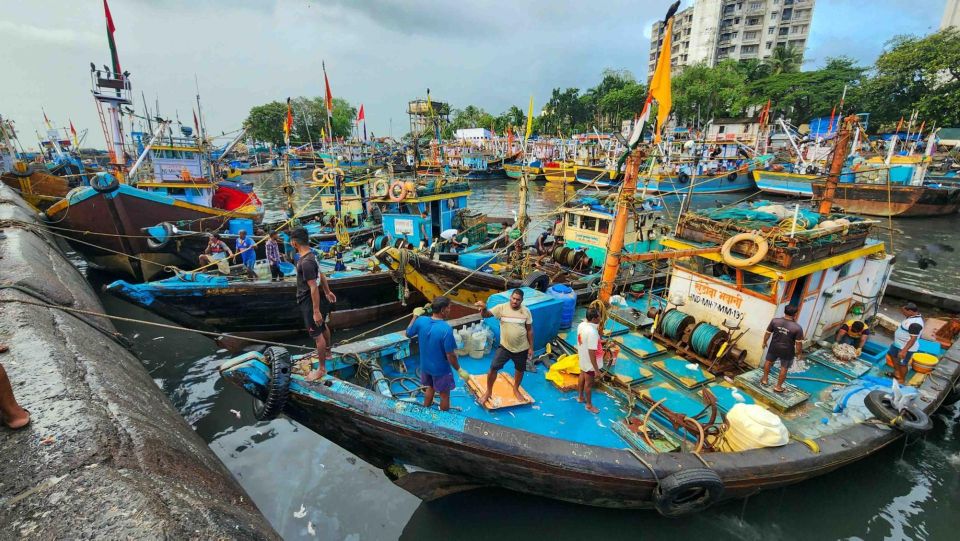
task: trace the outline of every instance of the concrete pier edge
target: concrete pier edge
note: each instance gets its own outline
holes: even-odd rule
[[[31,426],[15,432],[0,424],[0,539],[25,538],[76,538],[277,539],[276,533],[219,459],[183,419],[148,374],[141,362],[112,335],[116,332],[111,322],[103,318],[77,316],[66,311],[5,301],[0,304],[0,342],[10,347],[0,358],[12,382],[16,399],[31,412]],[[44,229],[10,226],[9,220],[42,225],[35,212],[10,188],[0,185],[0,222],[7,222],[0,244],[0,299],[41,302],[99,312],[104,311],[95,293]]]

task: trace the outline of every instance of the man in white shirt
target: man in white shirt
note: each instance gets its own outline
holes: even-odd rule
[[[904,384],[912,356],[919,348],[919,339],[924,327],[924,321],[916,304],[909,302],[902,307],[901,311],[905,318],[899,325],[894,334],[894,339],[886,356],[894,362],[894,377],[900,384]]]
[[[592,386],[603,364],[598,325],[600,321],[600,314],[598,310],[591,308],[587,310],[585,320],[578,325],[577,332],[577,348],[579,356],[579,362],[580,374],[578,380],[578,402],[584,403],[587,410],[594,414],[598,413],[598,409],[592,405]]]

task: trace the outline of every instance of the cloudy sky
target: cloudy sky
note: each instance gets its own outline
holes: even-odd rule
[[[216,133],[237,129],[251,106],[298,95],[322,95],[321,61],[325,59],[334,95],[365,106],[369,129],[379,135],[400,135],[406,132],[405,103],[430,89],[434,98],[451,102],[455,107],[476,104],[495,114],[516,103],[524,108],[532,92],[539,108],[554,87],[591,87],[604,67],[631,69],[640,79],[645,76],[651,23],[662,15],[670,0],[256,0],[110,0],[122,69],[130,71],[139,110],[141,90],[151,105],[158,97],[163,116],[190,121],[197,76],[207,126]],[[63,126],[71,118],[78,129],[90,128],[87,145],[103,146],[93,101],[89,93],[89,63],[110,63],[101,0],[0,0],[0,33],[5,47],[0,59],[0,114],[16,121],[24,145],[35,146],[34,131],[42,129],[42,107],[55,124]],[[922,34],[937,30],[946,0],[817,0],[807,55],[807,67],[815,67],[831,56],[847,54],[869,65],[892,35],[900,33]]]

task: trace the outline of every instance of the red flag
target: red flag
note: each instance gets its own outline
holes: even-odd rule
[[[828,128],[828,135],[833,129],[834,121],[836,110],[836,106],[834,106],[831,113],[830,120]]]
[[[115,27],[110,10],[108,5],[107,0],[103,1],[106,20],[106,26],[113,67],[116,76],[120,76],[121,70],[116,45],[114,38]]]
[[[365,116],[364,107],[362,103],[361,105],[358,112],[357,118],[357,122],[363,121],[365,120]]]
[[[74,148],[79,146],[77,137],[77,133],[72,122],[72,120],[69,120],[69,124],[70,132],[71,132],[74,144]]]
[[[901,118],[898,123],[896,128],[895,133],[899,133],[900,129],[901,129],[903,124],[904,118],[902,115]]]
[[[48,129],[52,129],[52,127],[51,123],[46,114],[44,109],[42,109],[43,116],[45,121],[46,126],[47,124]]]
[[[200,136],[200,132],[198,120],[197,115],[195,110],[193,110],[193,116],[194,126],[198,137]]]
[[[328,117],[332,117],[333,107],[333,99],[332,94],[327,75],[325,69],[325,63],[323,63],[323,68],[325,83],[325,104],[327,111]]]
[[[287,143],[289,143],[289,136],[293,126],[292,106],[290,98],[288,96],[287,102],[288,108],[287,113],[283,127]]]

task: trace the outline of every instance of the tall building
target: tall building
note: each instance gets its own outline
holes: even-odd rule
[[[941,29],[945,29],[949,27],[953,27],[960,28],[960,0],[947,0],[943,18],[940,27]]]
[[[792,46],[803,52],[809,35],[815,0],[694,0],[694,5],[675,14],[672,40],[671,61],[675,69],[703,62],[711,67],[723,59],[764,59],[770,57],[777,46]],[[662,21],[658,21],[652,26],[648,75],[653,73],[665,29]],[[958,0],[950,0],[954,5]]]

